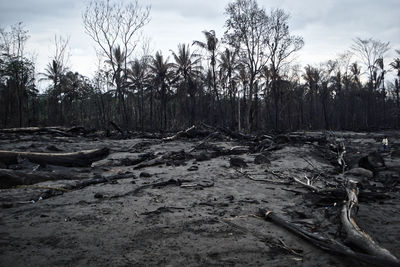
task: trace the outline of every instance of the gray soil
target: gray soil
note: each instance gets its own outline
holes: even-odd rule
[[[169,151],[183,151],[188,152],[204,139],[181,139],[169,142],[147,139],[116,140],[78,137],[71,138],[42,135],[25,135],[17,138],[13,136],[3,136],[0,142],[0,150],[45,151],[52,145],[64,151],[75,151],[109,146],[111,153],[107,158],[92,164],[91,168],[67,168],[47,165],[39,168],[48,171],[95,176],[109,176],[119,174],[125,178],[66,192],[59,190],[62,186],[76,181],[54,181],[0,190],[0,266],[347,266],[360,265],[359,262],[321,250],[282,228],[255,215],[259,208],[265,208],[309,231],[342,241],[346,238],[340,226],[339,214],[342,202],[316,203],[311,191],[292,180],[293,176],[302,180],[306,176],[313,180],[314,185],[321,188],[336,185],[340,168],[332,157],[315,142],[285,143],[276,150],[264,153],[269,161],[255,165],[254,160],[259,153],[245,153],[238,155],[246,161],[248,167],[238,168],[229,165],[232,155],[223,155],[202,161],[191,158],[138,169],[126,162],[148,152],[161,155]],[[391,153],[385,153],[384,158],[388,169],[377,173],[370,182],[390,197],[360,203],[356,219],[359,226],[383,247],[400,257],[400,188],[397,182],[389,189],[385,183],[388,179],[399,179],[400,153],[395,152],[400,149],[399,132],[388,133]],[[347,147],[348,165],[356,164],[358,159],[369,152],[380,149],[381,133],[336,133],[336,141],[344,141]],[[227,140],[210,140],[208,144],[228,149],[245,144]],[[166,186],[136,188],[171,179],[181,180],[183,184],[173,184]],[[39,199],[45,190],[60,193],[54,197]],[[34,168],[34,164],[25,162],[14,168]],[[192,154],[209,153],[209,150],[195,149]],[[323,133],[306,133],[310,135]]]

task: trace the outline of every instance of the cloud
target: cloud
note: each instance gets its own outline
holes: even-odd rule
[[[24,22],[32,22],[32,23],[55,19],[58,18],[58,19],[68,17],[75,16],[77,12],[79,12],[81,7],[83,3],[81,1],[61,0],[37,0],[33,1],[29,0],[15,0],[11,1],[0,1],[0,11],[1,9],[0,24],[3,25],[7,25],[16,23],[21,21]]]
[[[304,65],[309,63],[314,64],[333,58],[338,54],[349,48],[355,37],[367,38],[371,37],[384,41],[390,41],[393,48],[400,49],[400,19],[397,13],[400,8],[400,1],[396,0],[285,0],[258,0],[259,5],[264,7],[268,11],[272,8],[283,8],[292,15],[289,22],[291,32],[304,38],[305,46],[299,53],[298,60]],[[23,21],[31,36],[26,47],[38,54],[37,67],[39,73],[43,70],[53,52],[53,40],[54,34],[65,36],[70,36],[71,60],[71,68],[86,75],[92,75],[96,68],[95,44],[84,32],[81,15],[88,1],[70,0],[16,0],[6,1],[2,0],[0,4],[0,26],[8,26]],[[151,38],[153,51],[162,50],[166,56],[170,54],[170,49],[175,50],[179,43],[191,43],[195,40],[204,40],[203,30],[215,30],[219,38],[223,37],[225,19],[224,10],[230,0],[138,0],[143,6],[151,5],[151,22],[144,27],[144,34]],[[387,55],[392,57],[392,51]],[[132,0],[122,0],[127,2]]]

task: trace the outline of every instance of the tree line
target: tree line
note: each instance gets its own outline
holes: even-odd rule
[[[399,82],[400,78],[400,51],[396,49],[397,57],[387,62],[385,56],[390,49],[390,43],[372,39],[355,38],[350,49],[336,58],[317,65],[308,65],[303,68],[293,63],[296,54],[304,45],[303,38],[289,33],[289,14],[283,9],[264,10],[255,0],[235,0],[228,4],[225,10],[225,33],[220,37],[212,30],[204,30],[204,40],[196,40],[189,44],[180,44],[166,56],[159,50],[153,56],[149,52],[148,43],[140,41],[142,30],[149,21],[150,7],[142,6],[136,0],[128,3],[93,0],[87,6],[82,16],[83,26],[96,45],[100,63],[94,77],[88,78],[68,68],[68,39],[54,37],[55,52],[44,71],[36,73],[34,60],[29,58],[23,48],[30,37],[21,22],[8,29],[0,29],[0,127],[18,127],[44,125],[79,125],[100,129],[108,128],[110,120],[125,129],[138,130],[175,130],[199,123],[221,126],[240,131],[316,129],[357,130],[388,128],[398,128],[400,124]],[[48,86],[45,92],[38,92],[37,82],[47,81]],[[394,71],[394,81],[384,80],[389,71]]]

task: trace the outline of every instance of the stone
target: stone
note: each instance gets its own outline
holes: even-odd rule
[[[247,164],[243,158],[239,157],[231,157],[229,161],[230,161],[230,166],[233,167],[241,167],[239,168],[247,167]]]

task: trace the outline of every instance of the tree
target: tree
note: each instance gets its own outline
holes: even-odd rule
[[[150,69],[152,70],[152,79],[155,87],[157,88],[160,95],[161,103],[161,115],[160,113],[161,126],[162,130],[167,128],[167,102],[168,98],[169,84],[173,76],[172,67],[173,69],[173,64],[168,62],[168,57],[165,61],[161,51],[157,52],[150,65]],[[152,107],[149,108],[152,110]]]
[[[137,90],[140,97],[139,111],[140,117],[140,125],[142,132],[144,129],[144,93],[145,87],[149,87],[150,79],[148,71],[148,65],[147,60],[148,62],[147,56],[145,56],[140,59],[136,59],[130,63],[130,68],[127,69],[128,79],[130,82],[130,87],[133,91]]]
[[[390,64],[391,68],[396,71],[397,78],[395,80],[395,85],[394,83],[396,98],[396,104],[397,122],[397,126],[399,126],[400,124],[400,96],[399,98],[400,90],[400,50],[396,50],[396,52],[399,57],[395,58]]]
[[[254,109],[253,97],[259,93],[254,90],[256,89],[255,84],[258,77],[262,70],[268,63],[270,59],[270,55],[267,51],[267,42],[270,35],[269,19],[264,9],[260,8],[255,0],[236,0],[227,6],[225,13],[227,14],[228,18],[225,23],[226,30],[224,36],[226,43],[234,48],[237,52],[241,60],[242,64],[244,64],[249,74],[249,82],[248,103],[246,111],[246,124],[248,130],[252,129],[253,119],[252,109]]]
[[[86,33],[94,40],[98,47],[98,54],[106,58],[113,72],[113,76],[118,77],[121,81],[116,82],[116,89],[120,99],[119,103],[122,105],[123,113],[123,119],[127,128],[128,118],[126,108],[124,105],[124,95],[122,91],[121,85],[125,83],[127,79],[127,73],[126,71],[129,59],[139,42],[137,38],[140,31],[149,21],[150,6],[142,7],[137,0],[124,4],[123,2],[110,2],[110,0],[92,0],[88,5],[83,15],[83,22]],[[115,59],[115,55],[122,56],[122,58]],[[120,53],[115,54],[117,48]]]
[[[63,100],[62,96],[64,92],[62,84],[63,78],[68,69],[67,63],[68,65],[69,55],[65,53],[67,53],[69,38],[63,39],[65,38],[54,36],[54,53],[51,62],[47,64],[46,68],[44,73],[39,74],[43,77],[38,81],[47,80],[52,81],[53,85],[52,87],[48,92],[50,97],[49,110],[49,114],[51,123],[56,123],[56,119],[59,123],[63,124]]]
[[[3,125],[6,127],[10,118],[14,119],[17,123],[13,122],[21,127],[27,120],[23,120],[30,114],[28,110],[30,97],[35,97],[38,91],[35,86],[35,67],[33,61],[25,57],[24,50],[25,44],[29,37],[27,34],[29,31],[24,30],[22,22],[15,25],[11,26],[11,30],[0,29],[0,90],[2,100],[3,114]],[[29,117],[28,124],[30,119]]]
[[[218,106],[220,112],[222,111],[221,107],[221,103],[219,93],[217,87],[216,74],[217,52],[219,40],[217,38],[214,30],[210,30],[210,31],[205,30],[204,32],[203,30],[204,37],[205,35],[206,42],[198,41],[194,41],[192,45],[196,45],[208,51],[210,58],[209,57],[212,73],[212,85],[215,96],[217,100]]]
[[[307,93],[309,100],[309,122],[311,126],[316,124],[315,123],[315,118],[314,114],[317,114],[316,109],[316,98],[318,90],[320,79],[320,70],[316,68],[309,65],[308,64],[305,68],[305,72],[303,76],[303,78],[306,82],[306,86],[308,87],[308,91]]]
[[[116,87],[116,97],[118,101],[118,108],[119,113],[123,115],[123,121],[126,127],[129,121],[125,99],[125,88],[126,79],[125,79],[127,71],[124,68],[125,53],[120,49],[122,48],[118,45],[113,48],[112,61],[106,59],[106,62],[112,67],[113,71],[112,79],[115,83]]]
[[[194,84],[196,77],[200,76],[202,68],[200,64],[201,59],[199,55],[195,53],[191,53],[190,50],[189,45],[179,44],[178,47],[178,53],[172,52],[173,57],[175,61],[173,65],[175,70],[175,74],[180,81],[181,93],[180,95],[186,98],[186,95],[189,94],[191,99],[190,124],[194,124],[196,115],[195,113],[196,105],[195,99],[196,95],[196,88],[197,88]],[[184,112],[181,113],[184,114]]]
[[[229,97],[231,106],[231,127],[234,128],[235,108],[235,95],[238,91],[236,87],[235,77],[235,73],[239,68],[239,63],[237,59],[237,53],[227,48],[221,53],[219,61],[219,66],[223,82],[227,84]],[[239,122],[240,118],[238,116],[237,121]],[[239,98],[239,95],[236,96]],[[240,108],[240,105],[237,106]]]
[[[374,71],[376,70],[378,63],[378,59],[382,58],[383,60],[385,53],[389,50],[390,42],[383,42],[372,38],[366,39],[362,39],[358,37],[355,39],[351,48],[353,52],[361,61],[367,68],[369,81],[371,85],[371,89],[377,89],[379,85],[376,80],[376,75],[374,79]]]
[[[279,84],[282,84],[278,81],[281,79],[281,69],[284,65],[290,63],[290,56],[302,48],[304,44],[303,38],[298,36],[290,36],[288,22],[289,16],[283,9],[275,9],[270,12],[268,19],[269,32],[269,38],[266,38],[266,42],[270,57],[271,87],[274,100],[275,114],[275,129],[278,130],[279,114],[279,98],[281,94]]]

